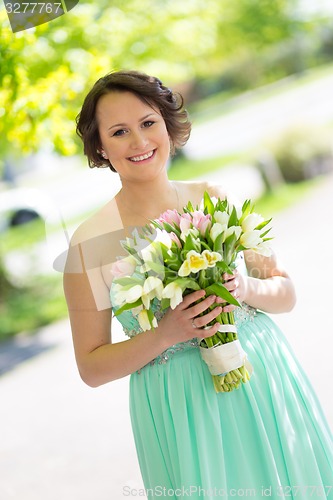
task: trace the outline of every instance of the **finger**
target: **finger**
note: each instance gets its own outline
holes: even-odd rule
[[[192,304],[203,298],[206,294],[205,290],[201,289],[201,290],[196,291],[189,294],[185,296],[183,301],[180,303],[178,307],[181,309],[186,309]]]
[[[224,312],[231,312],[235,310],[236,308],[236,306],[230,304],[228,305],[223,307],[222,310]]]
[[[209,328],[200,330],[200,335],[198,335],[199,340],[200,339],[209,337],[215,334],[218,330],[220,326],[220,323],[216,322],[218,323],[216,323],[210,327]]]
[[[188,313],[188,316],[191,318],[198,316],[205,311],[214,303],[216,299],[216,295],[211,295],[197,304],[187,309]]]
[[[233,279],[225,283],[224,284],[225,288],[230,292],[236,289],[239,285],[239,280],[237,278],[233,278]]]
[[[226,302],[226,300],[218,296],[217,296],[215,301],[217,304],[221,304]]]
[[[222,277],[224,281],[225,282],[229,281],[234,278],[234,275],[232,274],[224,273],[222,276]]]
[[[202,316],[198,317],[195,318],[195,324],[198,328],[202,328],[208,324],[216,318],[222,311],[222,307],[218,306],[208,313]]]

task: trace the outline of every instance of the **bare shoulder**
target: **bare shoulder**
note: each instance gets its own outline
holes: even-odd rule
[[[114,198],[79,225],[75,231],[71,239],[71,246],[77,245],[98,237],[123,228],[123,226],[115,198]]]
[[[182,196],[182,201],[184,206],[190,199],[193,204],[199,204],[205,192],[208,192],[209,196],[222,199],[227,198],[233,203],[238,203],[238,201],[234,195],[226,190],[224,187],[218,184],[200,180],[201,181],[178,181],[174,182]],[[184,199],[186,200],[184,203]]]

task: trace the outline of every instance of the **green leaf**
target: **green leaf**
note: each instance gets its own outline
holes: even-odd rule
[[[256,229],[254,230],[259,230],[263,228],[272,221],[272,218],[269,219],[262,222],[254,228]]]
[[[253,206],[250,199],[246,200],[245,200],[242,207],[242,213],[241,217],[239,221],[241,223],[249,214],[253,212]]]
[[[179,277],[174,280],[173,281],[177,284],[184,290],[187,288],[195,290],[199,290],[201,288],[200,287],[197,281],[191,278],[185,277]]]
[[[269,229],[264,232],[265,233],[260,234],[260,237],[263,238],[270,232],[272,228],[269,228]]]
[[[238,224],[238,220],[236,208],[237,207],[233,206],[231,214],[229,218],[228,225],[228,227],[235,226],[239,225]]]
[[[159,275],[164,274],[165,270],[165,266],[163,264],[152,261],[147,261],[145,264],[153,271],[157,273]],[[149,270],[148,271],[149,273]]]
[[[220,252],[221,254],[223,246],[222,241],[223,237],[223,233],[220,233],[216,238],[213,244],[213,251]]]
[[[215,283],[205,288],[206,293],[210,294],[209,295],[213,294],[217,295],[225,300],[230,304],[241,307],[241,305],[231,294],[225,287],[222,283]]]
[[[216,267],[217,267],[223,271],[223,273],[225,273],[232,274],[233,270],[232,272],[231,266],[230,268],[224,261],[219,261],[218,263],[217,261]]]
[[[191,201],[189,201],[184,209],[185,212],[193,212],[194,210],[194,209],[193,205]]]
[[[206,209],[205,211],[209,214],[213,215],[215,211],[215,207],[207,191],[205,191],[204,194],[204,208]]]
[[[161,301],[161,309],[164,310],[170,307],[170,299],[166,298],[163,298]]]
[[[142,303],[141,299],[138,299],[138,300],[132,303],[127,303],[114,312],[114,315],[117,316],[121,314],[123,312],[127,310],[130,310],[141,305],[142,305]]]
[[[177,234],[178,237],[180,235],[179,231],[175,226],[170,224],[166,222],[163,223],[164,228],[168,233],[173,232]]]
[[[116,283],[122,286],[127,286],[142,285],[144,281],[144,277],[140,278],[134,277],[124,277],[120,278],[116,278],[114,279],[114,283]]]
[[[147,312],[148,319],[152,328],[152,330],[154,330],[153,323],[154,318],[154,314],[152,310],[151,309],[147,309],[146,308]]]
[[[191,235],[190,234],[186,236],[186,238],[185,243],[183,249],[187,252],[191,250],[195,250],[196,252],[200,252],[201,248],[200,240],[198,239],[196,239]]]

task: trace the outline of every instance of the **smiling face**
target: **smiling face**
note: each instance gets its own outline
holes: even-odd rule
[[[170,144],[168,132],[164,120],[159,111],[142,101],[134,94],[130,92],[113,92],[102,96],[99,100],[96,109],[96,115],[102,147],[107,157],[122,179],[142,181],[152,178],[165,169],[170,153]]]

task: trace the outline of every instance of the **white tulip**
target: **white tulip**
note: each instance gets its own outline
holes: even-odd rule
[[[130,303],[135,302],[142,296],[143,292],[143,287],[140,285],[126,286],[122,286],[118,284],[115,284],[113,289],[114,293],[114,299],[113,301],[115,305],[120,307],[126,303]]]
[[[235,234],[236,238],[236,240],[238,240],[242,232],[242,228],[239,226],[231,226],[225,230],[223,238],[223,243],[231,234]]]
[[[127,289],[123,289],[125,288],[119,284],[114,284],[113,289],[114,294],[113,301],[114,305],[120,307],[126,303],[126,301]]]
[[[244,232],[253,231],[260,223],[264,221],[264,218],[260,215],[256,213],[252,213],[245,217],[241,225]]]
[[[143,310],[139,312],[138,317],[138,321],[142,330],[144,331],[149,330],[151,330],[152,326],[154,327],[156,327],[158,326],[156,318],[153,319],[152,325],[150,323],[147,310],[143,309]]]
[[[182,289],[177,283],[173,282],[170,282],[164,289],[162,295],[163,298],[167,298],[170,299],[170,305],[171,309],[175,309],[175,308],[178,304],[182,302],[183,298],[182,293]]]
[[[272,250],[270,245],[270,241],[263,241],[257,245],[253,250],[258,253],[262,255],[267,257],[271,256],[272,252]]]
[[[171,248],[172,242],[172,241],[169,235],[166,230],[160,230],[158,227],[156,230],[156,237],[154,240],[155,242],[159,242],[163,244],[169,249]]]
[[[209,251],[210,250],[205,250],[202,252],[202,256],[204,257],[207,262],[208,267],[215,267],[216,263],[222,260],[222,256],[217,252]]]
[[[246,248],[252,249],[258,246],[262,241],[259,230],[255,230],[246,232],[241,236],[240,241],[241,245],[245,247]]]
[[[226,224],[214,223],[210,231],[210,235],[213,241],[214,243],[219,234],[223,233],[227,228]]]
[[[226,212],[217,211],[214,213],[214,217],[217,223],[224,225],[227,225],[229,220],[229,214]]]
[[[192,239],[195,240],[198,238],[199,234],[199,232],[197,228],[189,228],[181,232],[180,238],[185,242],[186,238],[188,235],[192,236]]]
[[[126,303],[130,303],[135,302],[140,298],[142,297],[143,293],[143,287],[140,285],[134,285],[134,286],[125,291],[124,294],[126,299]]]
[[[155,296],[159,299],[163,298],[162,297],[163,287],[163,282],[158,277],[150,276],[145,281],[143,285],[143,292],[152,296],[152,299],[154,295]]]
[[[145,263],[150,261],[154,261],[154,254],[156,253],[154,247],[151,245],[149,245],[144,248],[141,249],[140,254],[141,257]]]

